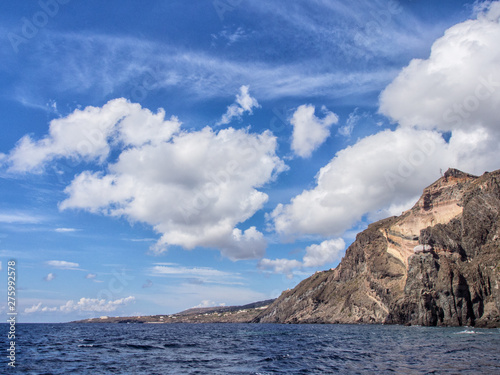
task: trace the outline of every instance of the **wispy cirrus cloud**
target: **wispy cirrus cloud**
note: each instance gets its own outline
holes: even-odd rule
[[[340,1],[320,0],[314,2],[314,7],[307,1],[296,1],[292,4],[284,1],[262,2],[250,2],[247,7],[255,17],[263,18],[264,35],[276,35],[274,39],[277,45],[290,42],[289,38],[284,38],[283,35],[294,35],[293,44],[304,54],[308,54],[312,59],[321,57],[324,52],[335,50],[335,55],[330,55],[328,61],[333,68],[347,59],[355,67],[361,64],[367,68],[373,58],[388,60],[401,58],[403,56],[413,56],[417,53],[424,52],[436,37],[440,35],[442,29],[450,25],[450,20],[443,17],[423,20],[402,2],[383,0],[362,0],[348,4]],[[264,16],[272,13],[274,17],[270,19]],[[299,52],[294,56],[302,56]]]
[[[235,43],[243,39],[248,36],[243,27],[240,26],[233,30],[227,27],[223,30],[216,34],[211,34],[212,40],[212,46],[215,46],[216,43],[220,41],[226,45],[226,46],[230,46]]]
[[[226,284],[237,285],[241,285],[242,277],[240,273],[222,271],[209,267],[186,267],[174,264],[165,265],[161,263],[159,263],[152,266],[148,271],[150,276],[156,276],[180,278],[191,280],[197,280],[203,283]]]
[[[70,233],[79,231],[79,229],[73,228],[56,228],[54,231],[58,233]]]
[[[150,288],[152,285],[153,287],[153,283],[152,281],[148,279],[142,286],[143,289]]]
[[[157,240],[154,238],[131,238],[133,239],[129,239],[129,241],[134,242],[153,242]]]
[[[339,134],[345,137],[350,137],[354,129],[359,123],[360,121],[365,120],[370,118],[370,114],[366,113],[360,111],[359,108],[355,108],[354,111],[349,114],[345,124],[338,129],[338,134]]]
[[[80,270],[80,266],[78,263],[65,261],[57,260],[50,260],[52,261],[47,261],[46,264],[47,265],[51,267],[62,269],[73,270]]]
[[[44,217],[27,212],[15,211],[9,212],[0,213],[0,223],[13,224],[37,224],[42,222],[46,220]]]
[[[256,95],[264,100],[295,96],[308,97],[326,96],[332,98],[342,98],[355,93],[380,90],[396,75],[398,70],[390,67],[379,67],[370,70],[364,69],[347,71],[339,67],[335,69],[320,60],[312,65],[299,61],[284,62],[278,65],[259,58],[250,60],[236,57],[224,57],[214,52],[203,50],[186,50],[182,47],[141,40],[131,37],[84,33],[60,34],[47,32],[46,40],[42,43],[33,45],[34,49],[44,47],[43,54],[38,55],[44,62],[43,66],[57,60],[60,68],[51,74],[56,75],[57,81],[51,88],[53,95],[66,92],[85,93],[93,93],[103,98],[117,92],[132,90],[131,83],[141,79],[147,74],[149,78],[148,89],[175,89],[177,94],[191,101],[230,97],[243,83],[249,84]],[[45,71],[34,69],[19,77],[17,86],[13,90],[13,97],[22,103],[31,103],[30,106],[46,107],[46,99],[38,103],[36,98],[37,92],[33,90],[34,82],[45,82],[48,78]],[[46,44],[55,46],[47,49]],[[125,54],[128,58],[122,59]]]
[[[169,275],[180,275],[184,276],[188,275],[193,276],[193,275],[197,276],[220,277],[235,276],[240,275],[235,273],[222,271],[207,267],[196,267],[190,268],[181,266],[177,267],[158,265],[152,266],[151,273],[156,276]]]
[[[348,5],[335,1],[315,1],[314,6],[308,1],[294,1],[293,5],[283,0],[271,2],[256,1],[245,4],[245,12],[239,13],[238,24],[246,26],[225,27],[221,32],[209,31],[214,41],[225,41],[224,46],[198,45],[188,47],[175,39],[136,37],[127,34],[110,34],[86,31],[70,32],[46,29],[29,43],[29,52],[25,56],[31,68],[22,70],[12,56],[8,59],[4,69],[19,69],[14,86],[4,88],[11,97],[24,104],[47,111],[47,100],[54,95],[64,93],[86,93],[101,101],[112,96],[127,96],[134,100],[133,86],[147,77],[146,91],[161,89],[175,91],[175,96],[191,102],[209,99],[230,97],[244,83],[250,85],[260,101],[296,97],[306,98],[319,96],[346,101],[352,95],[379,92],[396,76],[399,68],[415,54],[425,53],[432,42],[446,26],[439,18],[424,20],[413,14],[410,7],[405,7],[396,1],[361,1]],[[42,69],[56,64],[59,69]]]

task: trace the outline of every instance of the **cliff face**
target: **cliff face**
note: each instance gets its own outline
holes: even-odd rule
[[[443,177],[425,189],[421,197],[414,207],[401,215],[376,222],[359,234],[336,269],[317,273],[300,283],[296,288],[285,292],[254,320],[257,322],[302,323],[384,323],[457,326],[466,325],[500,327],[500,292],[499,288],[500,258],[500,170],[477,177],[450,168]]]

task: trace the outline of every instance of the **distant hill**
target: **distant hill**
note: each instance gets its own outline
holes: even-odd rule
[[[254,322],[295,323],[377,323],[422,325],[429,326],[462,326],[500,327],[500,170],[477,177],[450,168],[444,176],[425,189],[415,206],[401,215],[376,222],[357,235],[355,242],[348,248],[344,257],[337,268],[317,273],[301,282],[292,290],[286,291],[254,320]]]
[[[98,318],[94,318],[71,322],[72,323],[247,323],[253,320],[266,308],[275,300],[273,299],[257,302],[241,306],[225,306],[198,308],[192,308],[175,314],[169,315],[138,316],[124,317],[109,317],[105,316]]]

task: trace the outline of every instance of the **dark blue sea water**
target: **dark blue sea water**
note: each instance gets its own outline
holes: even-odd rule
[[[364,325],[285,325],[263,324],[167,324],[17,324],[16,369],[7,368],[7,324],[1,324],[0,329],[2,355],[0,373],[47,374],[307,374],[500,374],[500,329],[486,330],[467,328],[438,328]]]

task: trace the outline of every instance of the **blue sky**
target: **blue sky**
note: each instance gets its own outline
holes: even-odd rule
[[[5,4],[0,15],[0,83],[0,278],[0,293],[6,295],[7,261],[16,259],[19,320],[26,322],[58,322],[97,316],[168,314],[195,306],[242,304],[275,297],[316,271],[335,267],[358,232],[374,221],[410,208],[424,188],[440,176],[440,171],[452,166],[477,175],[498,168],[500,90],[499,3],[462,1],[359,1],[353,4],[333,0],[285,1],[149,1],[147,6],[129,1],[88,2],[45,0]]]

